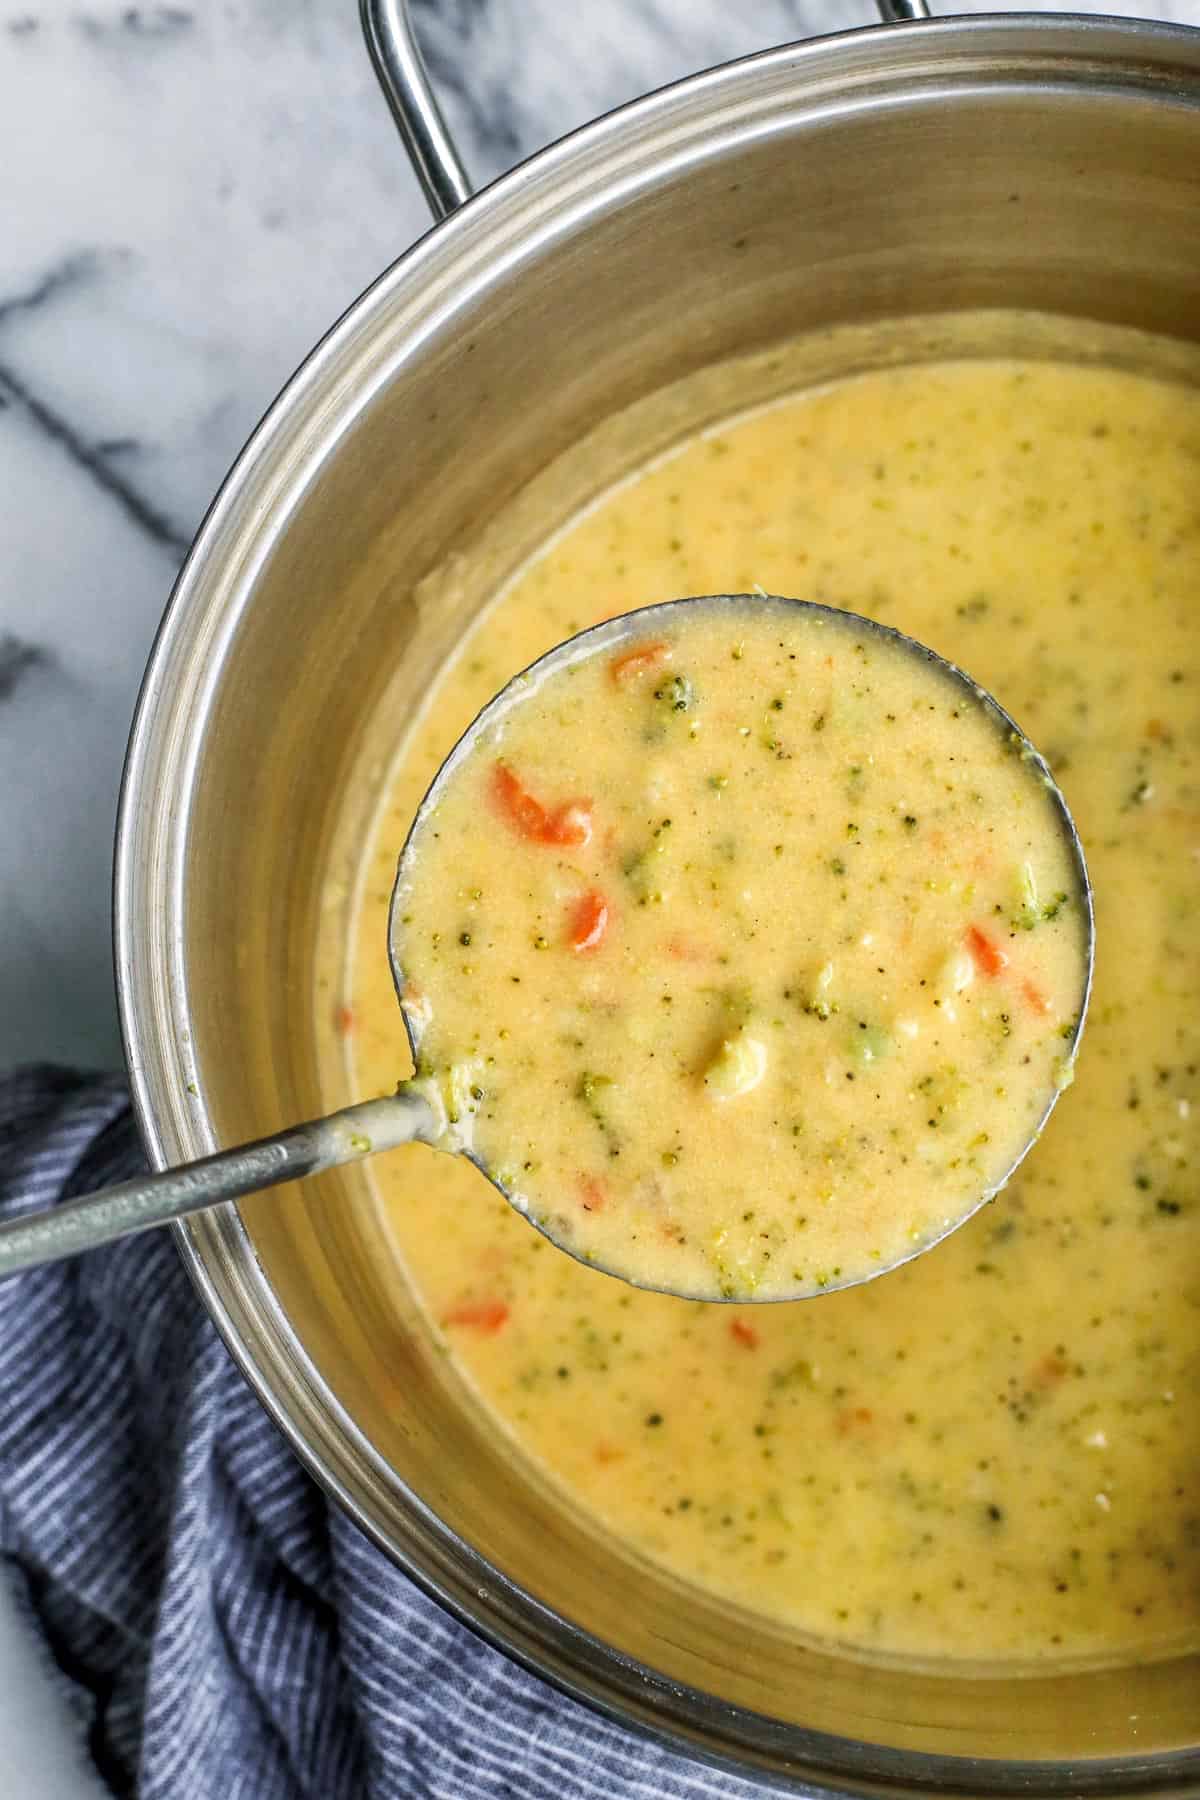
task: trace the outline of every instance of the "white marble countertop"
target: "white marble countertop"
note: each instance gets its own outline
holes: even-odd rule
[[[109,947],[109,878],[116,799],[126,733],[146,657],[178,564],[223,474],[266,405],[325,327],[427,226],[427,214],[361,45],[355,0],[187,0],[131,5],[124,0],[0,0],[0,197],[0,568],[0,843],[0,1066],[34,1057],[113,1066],[119,1062]],[[599,0],[586,14],[551,0],[418,1],[415,11],[472,175],[484,179],[588,116],[691,69],[805,32],[804,0],[762,0],[740,18],[714,0]],[[820,7],[829,27],[869,21],[871,0]]]
[[[0,664],[0,1065],[41,1058],[112,1067],[119,1059],[109,951],[109,879],[116,796],[128,724],[151,639],[181,557],[223,473],[266,404],[322,330],[427,224],[423,204],[367,64],[353,0],[176,0],[0,0]],[[689,70],[807,33],[872,22],[871,0],[770,0],[735,9],[714,0],[597,0],[587,9],[549,0],[415,0],[419,28],[472,174],[484,179],[586,117]],[[23,1800],[95,1793],[0,1592],[0,1765]],[[1127,4],[1123,11],[1200,23],[1196,4]]]

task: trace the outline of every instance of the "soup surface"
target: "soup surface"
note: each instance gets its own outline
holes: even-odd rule
[[[1066,822],[1041,760],[978,691],[903,639],[842,611],[727,595],[654,610],[630,634],[617,626],[515,684],[474,742],[443,774],[405,854],[392,938],[425,1082],[449,1142],[465,1146],[531,1220],[583,1260],[643,1285],[702,1299],[794,1298],[876,1275],[941,1237],[1004,1182],[1066,1082],[1087,981],[1087,918]]]
[[[1196,1396],[1200,1362],[1200,1201],[1194,1165],[1200,1088],[1198,706],[1200,594],[1200,396],[1184,387],[1092,368],[982,360],[870,373],[713,428],[605,495],[531,560],[469,637],[406,746],[365,870],[349,992],[359,1090],[387,1091],[404,1068],[404,1040],[385,958],[387,898],[411,817],[440,760],[487,698],[545,649],[603,615],[680,593],[768,590],[836,603],[899,626],[965,666],[1017,717],[1058,773],[1087,847],[1098,913],[1096,981],[1077,1079],[1009,1188],[945,1243],[879,1282],[795,1304],[737,1309],[632,1290],[545,1244],[467,1161],[413,1148],[372,1165],[398,1255],[452,1356],[515,1442],[602,1526],[688,1579],[832,1645],[959,1662],[1152,1655],[1197,1637],[1200,1609]]]

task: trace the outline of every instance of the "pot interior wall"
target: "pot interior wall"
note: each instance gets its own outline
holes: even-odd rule
[[[748,362],[740,401],[891,357],[1022,347],[1142,359],[1138,341],[1059,324],[1012,343],[964,311],[1008,306],[1188,339],[1200,332],[1200,114],[1149,58],[1104,95],[1060,69],[1034,33],[1024,63],[1011,37],[1001,72],[981,73],[986,33],[948,59],[908,39],[884,84],[878,56],[830,46],[801,103],[795,96],[802,57],[765,60],[754,107],[727,108],[699,132],[693,114],[660,103],[657,137],[601,181],[606,142],[559,173],[530,173],[490,220],[465,218],[374,301],[370,328],[347,335],[321,408],[313,401],[289,443],[298,492],[263,503],[280,532],[266,561],[204,576],[206,617],[237,591],[237,625],[228,643],[200,633],[180,674],[210,710],[198,763],[175,765],[187,799],[178,978],[161,977],[167,1014],[156,1110],[169,1154],[258,1133],[347,1097],[339,1069],[320,1060],[333,999],[314,982],[319,941],[335,931],[383,766],[444,654],[512,560],[590,490],[701,419],[704,387],[685,418],[669,396],[634,406],[693,370],[813,333],[797,357]],[[969,1683],[885,1667],[856,1670],[621,1556],[530,1477],[432,1353],[377,1233],[364,1176],[338,1176],[243,1209],[258,1267],[219,1278],[227,1305],[254,1305],[264,1277],[303,1349],[245,1335],[252,1356],[285,1358],[293,1412],[354,1502],[438,1584],[557,1671],[595,1665],[633,1716],[686,1723],[678,1683],[763,1717],[696,1714],[696,1734],[777,1772],[833,1759],[849,1781],[886,1786],[904,1770],[887,1755],[820,1744],[799,1727],[897,1751],[1007,1758],[1135,1757],[1200,1742],[1200,1684],[1192,1667]],[[663,1678],[647,1683],[566,1636],[544,1638],[504,1581]],[[238,1228],[221,1220],[198,1223],[191,1240],[211,1270],[228,1265]],[[924,1778],[987,1789],[1008,1778],[949,1766]],[[334,455],[313,454],[331,406],[349,415]],[[549,477],[546,466],[608,418],[635,407]],[[518,525],[494,551],[487,527],[516,496]],[[162,918],[145,914],[138,954],[154,965]],[[476,1547],[503,1579],[472,1563],[454,1539]],[[874,326],[905,315],[918,320],[892,334]],[[236,528],[258,532],[246,498]]]

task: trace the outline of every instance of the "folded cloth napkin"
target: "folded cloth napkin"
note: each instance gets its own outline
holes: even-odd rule
[[[750,1800],[763,1786],[684,1760],[597,1717],[505,1659],[443,1613],[357,1531],[301,1469],[238,1372],[194,1294],[169,1234],[157,1231],[0,1284],[0,1556],[85,1732],[91,1760],[114,1793],[155,1800],[607,1800]],[[10,1216],[129,1177],[145,1167],[123,1081],[34,1066],[0,1080],[0,1211]]]

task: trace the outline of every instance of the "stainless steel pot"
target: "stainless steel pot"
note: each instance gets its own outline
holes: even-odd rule
[[[116,960],[125,1039],[139,1119],[156,1162],[190,1158],[349,1098],[318,1054],[327,1033],[312,973],[329,881],[371,802],[369,770],[483,591],[483,576],[422,584],[558,454],[611,414],[694,369],[805,332],[908,315],[949,319],[957,309],[1011,306],[1196,339],[1200,326],[1200,33],[1113,21],[1013,15],[904,25],[782,49],[702,75],[622,109],[537,156],[449,216],[366,293],[301,368],[244,451],[207,517],[172,598],[145,681],[128,756],[116,862]],[[430,1348],[411,1302],[379,1273],[386,1266],[362,1175],[347,1171],[287,1196],[189,1222],[178,1237],[205,1301],[247,1376],[308,1466],[380,1545],[456,1613],[515,1656],[609,1713],[746,1771],[862,1792],[1176,1792],[1200,1787],[1200,1664],[1191,1658],[1130,1671],[968,1681],[833,1658],[627,1559],[515,1468]],[[461,199],[466,185],[426,94],[396,0],[368,6],[373,51],[439,210]],[[938,332],[914,326],[914,355]],[[361,813],[342,811],[350,776]]]

